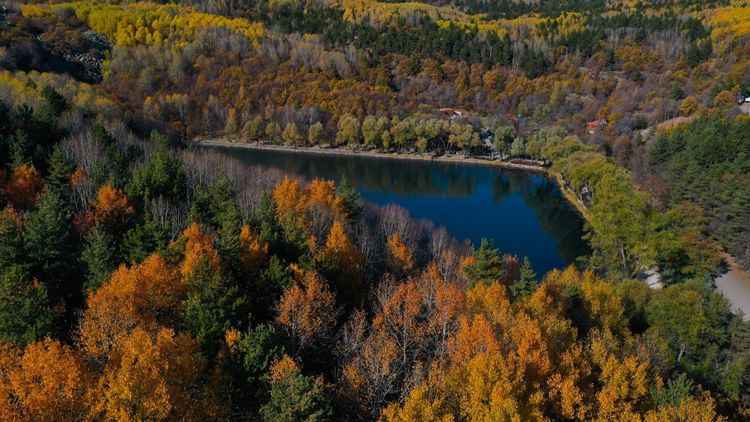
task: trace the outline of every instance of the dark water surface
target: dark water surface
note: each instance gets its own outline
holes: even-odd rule
[[[270,167],[308,179],[319,178],[339,181],[345,177],[361,194],[366,201],[382,205],[393,203],[405,208],[417,219],[429,219],[439,226],[443,226],[458,240],[468,239],[477,247],[483,237],[493,239],[496,247],[505,253],[529,257],[537,273],[541,275],[551,269],[564,267],[588,252],[587,244],[582,238],[583,220],[562,195],[555,182],[540,174],[522,171],[467,164],[374,158],[226,148],[221,151],[249,165]]]

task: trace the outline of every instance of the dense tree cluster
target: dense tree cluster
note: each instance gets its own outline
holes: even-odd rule
[[[662,200],[671,203],[689,202],[700,205],[705,211],[710,230],[726,243],[729,252],[747,265],[750,259],[750,251],[748,247],[750,236],[750,186],[748,162],[748,154],[750,150],[749,123],[747,119],[723,119],[715,116],[705,118],[661,135],[650,150],[650,162],[654,172],[667,187],[663,192]]]
[[[592,1],[402,3],[349,0],[336,3],[199,1],[168,4],[69,3],[12,5],[0,14],[0,354],[0,415],[11,420],[432,420],[715,420],[750,417],[750,327],[711,286],[722,247],[748,264],[748,122],[737,102],[750,94],[750,8],[718,2],[673,1],[647,5]],[[537,277],[527,259],[505,255],[486,240],[473,249],[394,206],[378,207],[363,203],[349,184],[291,179],[277,171],[248,168],[224,156],[185,145],[185,140],[220,136],[230,141],[342,147],[390,152],[451,153],[545,163],[587,218],[591,254],[573,267]],[[654,291],[638,280],[647,271],[659,271],[666,287]]]
[[[323,5],[307,7],[299,2],[237,4],[204,2],[193,6],[226,17],[196,12],[182,5],[128,7],[87,3],[62,3],[49,10],[39,6],[26,6],[23,17],[40,22],[54,14],[80,19],[115,44],[105,83],[112,96],[125,101],[139,118],[185,138],[239,132],[245,127],[252,134],[252,121],[259,116],[279,124],[279,135],[293,122],[304,139],[306,129],[319,121],[325,127],[321,139],[333,138],[341,115],[349,112],[362,120],[367,116],[403,119],[423,112],[437,117],[439,108],[460,107],[466,116],[476,116],[475,131],[513,125],[522,136],[542,125],[555,124],[587,137],[586,121],[606,121],[592,138],[621,163],[638,168],[644,164],[644,151],[633,139],[641,130],[682,114],[689,114],[717,106],[715,96],[726,99],[745,90],[747,65],[742,57],[743,43],[733,42],[742,32],[728,16],[745,12],[738,8],[707,9],[696,12],[664,7],[656,15],[625,7],[608,14],[565,13],[543,18],[522,17],[512,21],[478,20],[467,15],[419,3],[408,5],[359,2],[345,3],[342,9]]]
[[[91,32],[87,26],[68,8],[53,14],[44,14],[37,16],[23,16],[17,13],[10,13],[4,18],[3,29],[0,33],[0,46],[3,50],[0,60],[0,67],[10,70],[32,70],[63,73],[68,73],[85,82],[97,82],[101,80],[101,65],[108,46],[106,39]],[[16,8],[13,3],[10,8]]]
[[[645,421],[684,417],[702,421],[747,411],[748,323],[730,312],[728,302],[698,278],[703,269],[680,269],[670,286],[658,292],[631,278],[635,261],[662,262],[662,247],[651,255],[648,237],[627,230],[593,233],[592,244],[598,252],[589,265],[607,278],[573,267],[537,278],[527,262],[503,254],[486,241],[474,251],[391,207],[377,208],[362,203],[350,187],[320,180],[301,182],[277,174],[253,175],[229,162],[213,163],[209,152],[175,150],[157,133],[144,143],[126,129],[90,121],[78,129],[63,123],[73,109],[48,87],[46,109],[2,109],[4,153],[0,231],[0,412],[20,420],[78,420],[83,418],[312,420],[381,418],[385,420],[514,418],[583,420],[624,415]],[[618,167],[579,141],[544,132],[523,144],[524,154],[552,159],[575,193],[591,187],[592,226],[621,227],[636,217],[671,227],[655,233],[659,246],[670,240],[689,251],[680,239],[692,228],[659,221],[632,194],[635,188],[606,179]],[[598,201],[622,204],[607,212]],[[629,261],[620,262],[623,246]]]

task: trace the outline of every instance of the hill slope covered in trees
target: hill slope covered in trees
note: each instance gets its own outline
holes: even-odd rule
[[[722,250],[749,264],[748,118],[740,105],[750,94],[750,6],[741,1],[497,1],[376,2],[371,0],[250,2],[11,2],[0,14],[0,417],[11,420],[508,420],[742,420],[750,417],[750,324],[734,313],[712,284]],[[575,267],[538,276],[518,257],[507,256],[487,242],[469,247],[393,206],[381,208],[363,203],[351,187],[321,180],[299,181],[275,171],[259,170],[190,145],[194,139],[220,136],[230,141],[345,146],[350,148],[544,160],[586,210],[592,254]],[[652,267],[660,270],[666,288],[652,291],[638,277]]]

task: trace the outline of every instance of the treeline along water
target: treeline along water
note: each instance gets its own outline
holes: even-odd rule
[[[379,205],[396,204],[406,209],[416,218],[430,220],[439,226],[444,226],[454,238],[470,240],[477,247],[482,238],[490,238],[501,251],[530,259],[537,273],[542,274],[554,268],[562,268],[574,262],[576,258],[588,253],[588,246],[583,237],[583,220],[563,196],[555,182],[543,175],[524,171],[503,169],[488,166],[412,160],[382,159],[369,157],[311,154],[302,152],[264,151],[236,148],[227,148],[221,150],[249,165],[274,168],[289,174],[307,179],[320,178],[339,182],[344,178],[357,189],[365,200]]]

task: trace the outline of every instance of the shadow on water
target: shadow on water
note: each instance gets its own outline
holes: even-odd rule
[[[556,184],[545,176],[528,172],[475,165],[407,160],[378,159],[369,157],[356,157],[238,149],[221,149],[226,153],[249,165],[274,168],[306,179],[319,178],[339,181],[344,177],[357,188],[366,200],[381,205],[394,203],[408,210],[414,218],[431,220],[437,225],[445,227],[457,240],[468,239],[477,246],[482,237],[493,239],[497,247],[504,252],[529,257],[537,273],[542,274],[553,268],[560,268],[574,262],[577,257],[588,253],[588,244],[582,239],[583,221],[571,205],[567,203]]]

